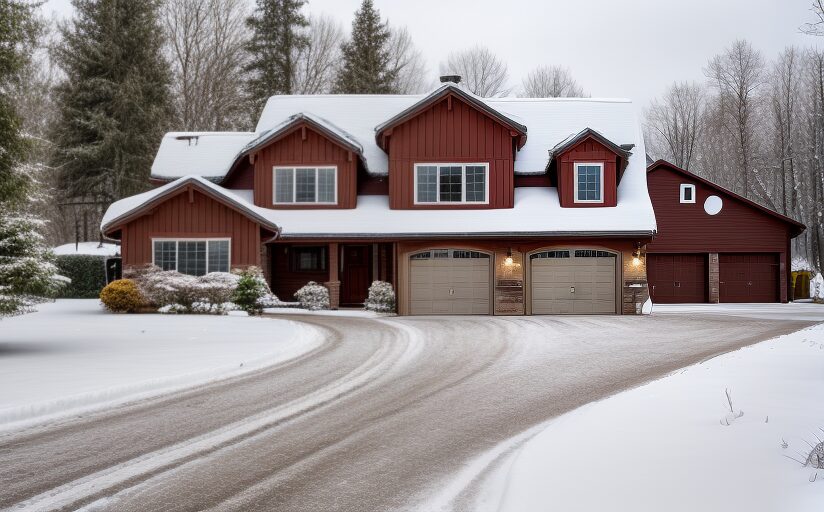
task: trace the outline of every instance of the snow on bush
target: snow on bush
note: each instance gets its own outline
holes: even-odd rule
[[[824,302],[824,277],[819,272],[810,282],[810,297],[817,302]]]
[[[186,312],[199,313],[214,312],[218,314],[225,312],[221,305],[231,302],[240,276],[231,273],[215,272],[200,276],[193,276],[173,271],[164,271],[154,265],[130,270],[127,274],[134,279],[147,302],[154,307],[175,306],[162,312],[167,313],[181,313],[180,307],[184,308]]]
[[[396,296],[391,284],[383,281],[374,281],[371,285],[368,291],[368,296],[365,302],[365,309],[370,311],[381,312],[395,312]]]
[[[326,287],[313,281],[311,281],[297,291],[294,295],[298,300],[303,308],[314,311],[315,310],[330,309],[329,291]]]
[[[100,294],[100,299],[105,308],[112,312],[121,313],[127,313],[134,312],[143,307],[145,303],[137,285],[133,280],[127,279],[115,280],[104,288]]]
[[[187,309],[185,306],[178,304],[169,304],[158,308],[158,312],[162,314],[182,314],[187,313]]]

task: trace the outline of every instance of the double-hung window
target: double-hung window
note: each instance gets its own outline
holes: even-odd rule
[[[600,203],[604,202],[603,195],[604,167],[603,163],[574,163],[574,202],[579,203]]]
[[[213,272],[228,272],[230,268],[230,239],[153,239],[153,264],[164,270],[174,270],[186,274],[198,276]]]
[[[275,204],[337,204],[337,167],[275,167],[274,172],[274,188],[273,195]]]
[[[486,162],[469,164],[456,163],[454,164],[416,164],[414,169],[415,195],[415,204],[432,204],[443,203],[450,204],[471,203],[484,204],[488,202],[489,166]]]

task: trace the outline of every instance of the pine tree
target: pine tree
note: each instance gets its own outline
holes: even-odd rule
[[[18,116],[12,94],[21,86],[21,78],[30,62],[41,26],[34,16],[32,5],[21,1],[1,0],[0,5],[0,317],[25,312],[34,304],[54,294],[61,282],[56,275],[57,269],[52,261],[53,255],[44,245],[42,235],[43,221],[28,213],[20,213],[31,208],[34,182],[31,169],[26,162],[30,146],[21,130],[21,121]]]
[[[246,47],[251,59],[245,70],[248,74],[247,91],[252,116],[256,118],[269,96],[276,94],[293,94],[297,55],[310,44],[304,28],[310,24],[301,10],[306,0],[257,0],[257,6],[254,14],[247,19],[247,26],[253,31]]]
[[[390,68],[391,56],[389,52],[390,30],[386,22],[381,22],[380,13],[374,7],[372,0],[363,0],[360,9],[356,11],[352,26],[351,39],[341,46],[343,61],[342,67],[336,81],[335,91],[339,93],[352,94],[389,94],[396,93],[393,86],[398,71]]]
[[[56,146],[55,165],[60,171],[58,184],[69,200],[107,203],[145,190],[149,185],[150,167],[163,134],[171,117],[169,86],[170,78],[169,67],[162,54],[162,32],[159,22],[160,0],[73,0],[75,18],[61,28],[62,39],[53,56],[66,77],[56,88],[56,101],[59,112],[53,136]]]

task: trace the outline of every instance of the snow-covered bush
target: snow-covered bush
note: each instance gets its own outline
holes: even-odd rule
[[[121,313],[125,313],[134,312],[144,306],[145,302],[136,283],[128,278],[114,281],[105,287],[104,287],[100,294],[100,299],[105,308],[112,312]]]
[[[231,302],[240,277],[234,274],[219,272],[210,273],[203,276],[193,276],[173,271],[164,271],[154,265],[130,270],[126,274],[134,279],[143,295],[152,306],[160,308],[171,305],[183,306],[188,312],[195,312],[192,307],[196,303],[201,303],[200,312],[205,312],[202,304],[217,305]],[[181,312],[174,309],[166,312]],[[217,311],[221,308],[210,308]]]
[[[316,310],[329,309],[330,306],[329,291],[326,287],[313,281],[311,281],[297,291],[294,295],[298,300],[303,308],[310,310]]]
[[[158,312],[162,314],[183,314],[189,312],[185,306],[178,304],[169,304],[158,308]]]
[[[248,269],[240,273],[236,288],[232,297],[233,302],[241,309],[245,311],[249,314],[261,314],[263,307],[259,302],[268,292],[265,281],[259,275],[255,269]]]
[[[228,313],[229,311],[233,311],[241,309],[238,305],[231,302],[220,303],[198,302],[194,302],[190,308],[190,313],[201,314],[207,314],[222,315]]]
[[[371,285],[368,291],[368,296],[365,302],[365,309],[370,311],[381,312],[394,312],[396,304],[396,296],[391,283],[376,280]]]
[[[258,304],[262,309],[268,308],[283,307],[294,306],[295,303],[286,303],[280,300],[278,297],[271,293],[266,293],[257,300]]]

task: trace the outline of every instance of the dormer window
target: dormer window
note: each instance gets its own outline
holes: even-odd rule
[[[680,203],[696,203],[695,189],[695,185],[691,184],[680,184]]]
[[[488,183],[489,165],[485,163],[464,164],[460,163],[442,164],[416,164],[414,178],[415,204],[488,204]]]
[[[574,203],[603,203],[604,189],[604,163],[580,163],[576,162],[574,165]]]
[[[336,167],[274,167],[274,188],[273,195],[275,204],[337,204],[337,171]]]

